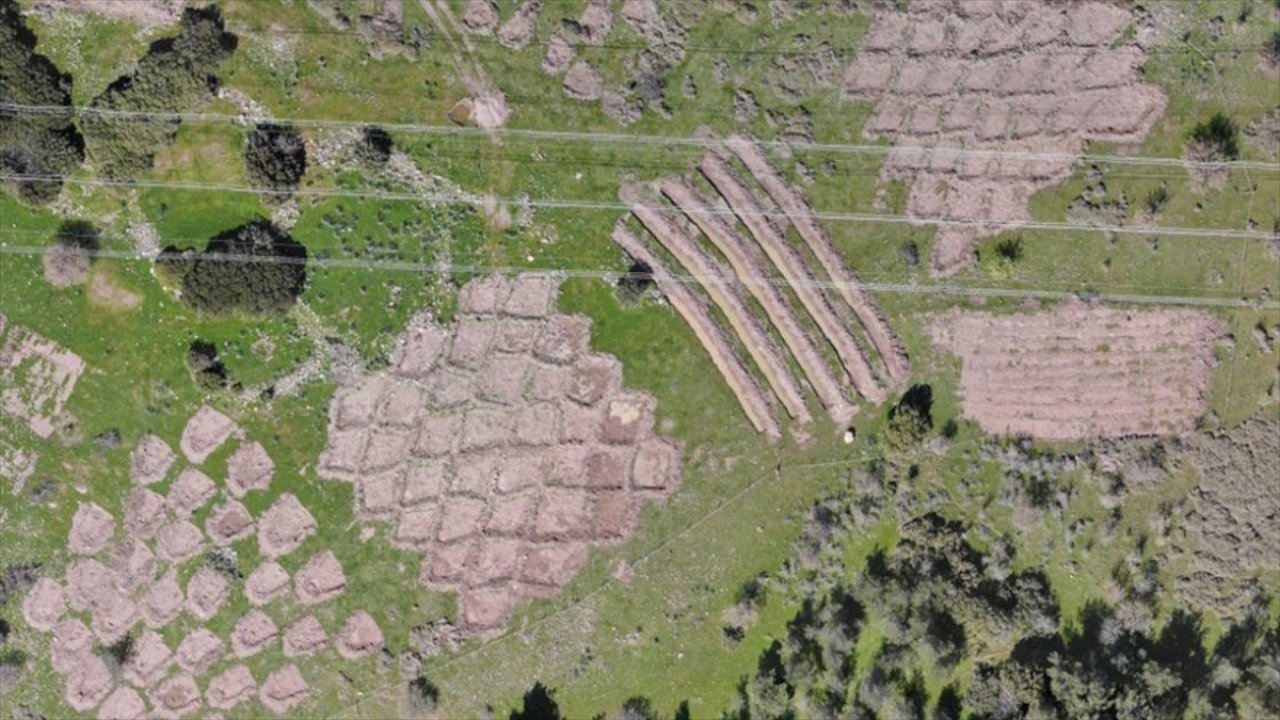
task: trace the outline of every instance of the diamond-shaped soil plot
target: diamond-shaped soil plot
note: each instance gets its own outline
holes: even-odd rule
[[[275,639],[278,635],[278,629],[270,617],[260,610],[254,609],[239,620],[234,627],[232,634],[232,649],[236,656],[242,658],[257,654]]]
[[[246,596],[250,603],[256,606],[262,606],[281,596],[288,591],[290,577],[285,569],[274,561],[266,561],[253,570],[245,580],[244,591]]]
[[[83,555],[92,555],[104,549],[114,533],[115,524],[113,516],[94,502],[81,503],[73,518],[67,547],[71,552]]]
[[[332,600],[345,590],[346,580],[341,567],[333,552],[325,550],[317,554],[307,561],[295,574],[294,581],[298,602],[308,606]]]
[[[162,678],[172,659],[172,652],[158,633],[148,630],[140,634],[134,642],[130,653],[124,664],[123,673],[125,679],[136,687],[145,688],[151,687]]]
[[[253,490],[265,490],[270,484],[274,471],[274,463],[260,443],[256,442],[243,443],[228,459],[226,488],[231,495],[238,498]]]
[[[169,509],[177,516],[188,517],[210,500],[216,492],[216,486],[206,474],[195,468],[190,467],[183,470],[174,480],[167,497]]]
[[[214,506],[206,520],[205,526],[206,532],[212,541],[216,544],[222,546],[252,535],[254,530],[254,522],[252,517],[244,506],[237,501],[233,500]]]
[[[135,689],[125,686],[119,686],[103,702],[98,711],[98,717],[123,720],[137,720],[144,717],[146,710],[146,704]]]
[[[192,463],[202,463],[230,437],[240,432],[238,427],[229,417],[206,405],[202,407],[188,422],[182,434],[180,445],[183,452]]]
[[[186,593],[188,611],[199,620],[206,621],[214,617],[227,599],[229,591],[229,584],[227,578],[221,573],[209,567],[201,567],[189,580]]]
[[[66,612],[66,600],[62,586],[56,581],[49,578],[40,577],[28,592],[23,602],[23,616],[28,625],[39,631],[50,631]]]
[[[286,493],[281,495],[271,507],[263,513],[258,523],[258,541],[260,550],[266,558],[276,558],[292,552],[298,548],[306,537],[315,532],[317,525],[315,519],[294,495]]]
[[[167,679],[158,684],[149,694],[157,716],[164,718],[181,718],[195,712],[201,706],[201,695],[198,687],[191,675],[181,674]]]
[[[322,476],[354,483],[357,517],[390,523],[392,544],[423,553],[420,582],[434,590],[456,592],[463,633],[487,635],[504,626],[520,597],[552,597],[582,569],[591,546],[624,542],[633,530],[644,501],[661,501],[680,485],[681,448],[676,442],[653,433],[658,409],[650,394],[625,389],[618,359],[591,351],[591,319],[555,312],[557,282],[542,275],[506,277],[495,275],[470,282],[460,290],[458,320],[445,326],[420,313],[396,345],[388,370],[351,378],[337,390],[329,409],[329,439],[318,470]],[[300,601],[309,593],[295,578]],[[411,379],[423,392],[406,390]]]
[[[282,642],[284,655],[288,657],[307,656],[313,655],[323,647],[327,641],[327,636],[319,622],[313,615],[309,615],[285,627]]]
[[[180,562],[199,554],[204,548],[204,537],[199,528],[186,520],[175,520],[164,525],[156,532],[155,539],[157,552],[161,558],[173,562]]]
[[[175,655],[180,666],[184,669],[195,674],[199,674],[221,658],[225,650],[223,641],[211,632],[204,628],[198,628],[188,634],[177,647]]]
[[[351,659],[359,658],[382,649],[384,641],[382,632],[372,617],[365,610],[358,610],[347,618],[337,636],[336,645],[339,654],[346,658]]]
[[[257,685],[249,669],[244,665],[235,665],[222,672],[210,681],[205,694],[205,698],[209,705],[216,710],[229,710],[252,698],[257,692]]]
[[[293,707],[305,700],[310,693],[310,688],[298,668],[294,665],[290,664],[269,674],[260,687],[259,698],[263,705],[277,715],[285,715]]]
[[[155,435],[146,435],[132,453],[130,457],[130,477],[132,482],[137,485],[149,485],[163,480],[176,458],[176,455],[169,445]]]
[[[125,527],[133,535],[141,539],[150,539],[166,519],[166,503],[164,498],[153,491],[143,488],[134,488],[127,496],[125,502]]]

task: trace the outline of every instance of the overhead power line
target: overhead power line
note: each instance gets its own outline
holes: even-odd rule
[[[803,285],[828,290],[855,288],[874,293],[1006,298],[1057,301],[1083,298],[1102,303],[1280,310],[1280,301],[1267,301],[1236,298],[1074,292],[998,287],[977,287],[949,284],[928,284],[861,282],[840,282],[809,279],[796,283],[781,277],[761,276],[703,276],[675,273],[662,275],[663,280],[696,285],[721,284],[790,286]],[[594,269],[570,268],[541,269],[524,267],[342,258],[299,258],[275,256],[249,256],[218,253],[205,253],[194,256],[201,262],[260,263],[438,274],[467,273],[480,275],[496,273],[507,274],[523,273],[563,277],[615,280],[622,277],[647,277],[647,274],[620,273]],[[89,257],[137,260],[145,258],[137,252],[87,249],[78,252]],[[0,255],[43,255],[49,247],[0,244]],[[191,259],[182,252],[169,255],[161,254],[158,258]]]
[[[46,115],[66,115],[70,112],[90,116],[190,122],[224,122],[228,123],[265,122],[315,128],[357,128],[377,126],[385,130],[410,134],[513,137],[552,141],[658,146],[711,147],[721,143],[721,139],[643,134],[498,128],[486,130],[475,127],[408,123],[387,123],[375,120],[348,120],[243,116],[219,113],[128,111],[77,105],[34,105],[0,101],[0,111]],[[756,146],[767,149],[885,156],[892,153],[920,153],[927,156],[970,157],[1032,161],[1058,161],[1203,169],[1245,169],[1273,172],[1280,171],[1276,164],[1256,161],[1189,161],[1177,158],[1076,153],[1043,153],[1006,150],[895,145],[876,145],[783,140],[755,140]]]
[[[0,173],[0,179],[15,182],[39,182],[108,187],[149,188],[207,192],[227,192],[284,196],[337,197],[444,204],[465,204],[481,207],[490,202],[501,202],[550,209],[629,212],[635,207],[673,214],[695,214],[709,216],[736,216],[747,215],[786,220],[791,216],[781,211],[704,207],[679,209],[659,204],[634,206],[620,201],[588,201],[551,198],[520,198],[489,196],[468,196],[455,194],[303,188],[292,190],[279,190],[227,184],[185,183],[140,180],[128,181],[49,175]],[[1214,228],[1193,228],[1158,226],[1080,225],[1056,222],[1028,221],[1023,222],[970,220],[955,218],[819,211],[807,213],[811,218],[828,221],[972,228],[986,233],[999,229],[1014,229],[1071,232],[1105,232],[1109,233],[1232,239],[1271,239],[1271,232]]]

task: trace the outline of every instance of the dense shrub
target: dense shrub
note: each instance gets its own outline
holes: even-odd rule
[[[62,223],[54,235],[53,242],[45,252],[42,262],[46,280],[56,287],[63,288],[87,282],[93,253],[99,246],[99,232],[92,222],[80,220],[70,220]]]
[[[218,85],[217,66],[234,52],[238,41],[236,35],[225,31],[220,11],[211,5],[205,8],[189,8],[183,13],[178,36],[154,41],[132,74],[119,78],[91,103],[95,110],[142,113],[190,112],[211,99]],[[90,155],[99,170],[109,177],[126,179],[135,177],[150,170],[156,153],[173,141],[180,123],[177,119],[137,116],[97,115],[90,113],[82,121]]]
[[[369,168],[377,168],[383,165],[390,159],[393,147],[393,142],[389,134],[382,128],[375,126],[365,126],[362,131],[360,139],[356,146],[355,153],[358,160]]]
[[[266,220],[257,220],[214,237],[203,252],[165,248],[157,262],[162,277],[178,285],[183,301],[200,312],[212,315],[243,313],[254,315],[288,311],[303,289],[306,275],[306,248]]]
[[[932,408],[932,389],[930,385],[918,384],[909,388],[897,405],[890,410],[887,425],[883,433],[882,442],[887,452],[903,454],[910,453],[927,435],[933,427],[931,414]]]
[[[438,687],[424,675],[420,675],[407,684],[407,703],[413,711],[428,714],[434,711],[438,703],[440,694]]]
[[[296,189],[307,167],[305,142],[299,132],[293,127],[274,124],[259,124],[248,137],[243,155],[250,182],[257,187],[272,191],[270,197],[282,200]]]
[[[561,720],[563,716],[554,697],[554,691],[548,688],[539,681],[529,691],[524,694],[521,708],[513,711],[510,715],[510,720]]]
[[[1238,159],[1240,155],[1239,128],[1231,118],[1220,112],[1214,114],[1210,119],[1196,126],[1192,132],[1192,153],[1195,159],[1228,160]]]
[[[190,344],[186,356],[186,364],[197,386],[203,391],[210,392],[226,388],[230,382],[225,366],[218,356],[216,347],[213,343],[199,340],[195,340]]]
[[[66,112],[26,112],[10,109],[0,109],[0,170],[7,174],[49,176],[45,179],[6,181],[5,185],[14,189],[18,197],[30,204],[48,203],[58,196],[62,185],[61,177],[74,171],[84,159],[84,140],[73,123],[71,104],[72,76],[63,73],[45,56],[34,52],[37,38],[27,27],[15,0],[0,0],[0,102],[18,105],[51,106],[67,107]]]
[[[636,261],[629,267],[628,271],[617,280],[617,294],[620,301],[627,304],[633,304],[639,301],[646,291],[655,285],[652,268],[644,262]]]

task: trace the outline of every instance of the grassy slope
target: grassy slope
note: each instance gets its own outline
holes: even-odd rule
[[[632,543],[593,554],[591,566],[557,599],[525,607],[507,637],[426,664],[450,714],[475,714],[486,704],[511,705],[536,678],[557,687],[562,706],[576,716],[619,705],[628,695],[647,694],[665,712],[686,698],[697,716],[717,712],[789,614],[785,598],[770,604],[745,642],[731,649],[717,621],[742,582],[786,558],[798,514],[835,471],[801,465],[849,458],[825,427],[815,448],[767,447],[748,433],[725,386],[705,380],[706,359],[682,323],[661,307],[622,308],[600,283],[571,281],[561,306],[595,318],[594,346],[624,359],[627,384],[654,390],[660,413],[690,450],[683,489],[661,510],[648,510]],[[33,558],[61,566],[60,548],[81,485],[112,512],[124,491],[127,450],[147,430],[174,441],[199,399],[180,360],[192,336],[217,340],[233,372],[249,383],[289,369],[309,350],[291,321],[208,321],[193,317],[160,292],[141,263],[118,263],[117,276],[147,300],[140,311],[120,315],[90,308],[79,289],[53,292],[40,279],[37,259],[1,257],[3,312],[80,353],[91,367],[72,398],[81,439],[115,426],[125,435],[123,448],[101,456],[89,442],[67,447],[18,436],[42,450],[39,472],[61,483],[53,502],[33,512],[23,499],[5,493],[0,565]],[[248,33],[223,78],[279,115],[439,123],[464,90],[453,82],[445,52],[369,61],[354,36],[339,34],[302,4],[229,3],[226,13],[235,27],[298,27],[317,34],[294,37],[290,62]],[[413,559],[356,539],[347,486],[318,482],[308,469],[323,442],[323,407],[330,389],[316,386],[301,398],[231,411],[263,440],[281,468],[272,491],[294,491],[311,507],[325,507],[325,526],[307,547],[332,546],[348,570],[350,589],[335,609],[370,606],[395,652],[405,649],[407,629],[448,610],[450,599],[417,589]],[[969,271],[957,282],[1183,294],[1257,291],[1275,274],[1254,246],[1163,237],[1155,254],[1143,238],[1104,239],[1083,231],[1075,235],[1025,233],[1026,257],[1009,279]],[[421,135],[396,137],[426,168],[475,192],[613,201],[620,180],[652,178],[688,168],[697,157],[689,151]],[[558,267],[622,270],[622,259],[606,238],[615,212],[540,211],[532,229],[501,232],[470,217],[442,220],[452,239],[480,262]],[[713,81],[715,61],[730,63],[764,108],[794,109],[766,89],[766,55],[690,53],[667,81],[672,120],[648,112],[632,131],[685,135],[701,124],[732,130],[733,89]],[[541,47],[514,52],[480,42],[479,62],[516,105],[512,127],[617,131],[597,106],[571,102],[537,68]],[[429,294],[406,297],[387,314],[388,288],[355,271],[330,270],[314,274],[306,300],[368,355],[375,356],[420,301],[443,299]],[[42,50],[76,75],[76,102],[88,100],[144,50],[145,43],[122,24],[91,20],[37,26]],[[1155,181],[1168,181],[1173,199],[1158,221],[1171,226],[1242,227],[1248,216],[1267,228],[1277,190],[1263,180],[1249,211],[1231,180],[1223,190],[1196,195],[1178,170],[1161,179],[1125,177],[1117,169],[1103,177],[1137,206]],[[146,190],[135,203],[169,243],[192,244],[268,209],[252,195]],[[240,129],[191,124],[157,163],[156,179],[241,183]],[[837,242],[866,279],[929,281],[901,259],[900,246],[913,240],[925,258],[932,233],[926,228],[831,224]],[[395,670],[380,671],[371,659],[354,672],[349,687],[329,668],[304,666],[323,698],[306,709],[313,715],[387,716],[399,703]],[[1238,344],[1220,370],[1213,407],[1229,424],[1253,414],[1275,358],[1256,355],[1247,334],[1257,313],[1230,313]],[[917,375],[934,383],[939,421],[957,414],[953,361],[932,355],[920,331],[919,316],[953,303],[928,296],[888,295],[880,300],[911,351]],[[780,50],[795,32],[848,41],[865,29],[866,17],[803,19],[774,30],[764,17],[751,28],[712,10],[689,40],[691,46],[759,46],[761,32]],[[870,212],[878,183],[876,158],[833,155],[834,173],[819,175],[809,194],[815,207]],[[314,251],[356,255],[322,219],[341,208],[380,247],[400,237],[375,220],[380,204],[333,201],[304,205],[297,236]],[[1182,98],[1187,80],[1174,55],[1152,61],[1150,73],[1175,99],[1166,120],[1139,154],[1175,156],[1202,103]],[[962,454],[976,442],[966,426],[952,453],[937,463],[938,481],[955,492],[955,513],[972,516],[994,495],[993,475],[970,476]],[[868,105],[838,105],[829,92],[815,91],[800,100],[813,114],[818,141],[858,143]],[[1252,99],[1237,119],[1247,123],[1273,88],[1243,61],[1224,62],[1223,106],[1235,108]],[[126,248],[127,195],[72,189],[68,193],[108,228],[107,246]],[[1064,608],[1079,607],[1109,568],[1118,548],[1078,566],[1094,583],[1054,577]],[[23,242],[41,242],[56,221],[50,213],[28,213],[0,196],[6,230],[30,231]],[[1033,210],[1038,219],[1058,220],[1085,183],[1083,167],[1077,180],[1037,196]],[[51,715],[58,704],[47,666],[42,661],[17,698]],[[622,78],[620,51],[598,47],[582,53],[615,82]],[[1026,540],[1026,556],[1062,559],[1050,528]],[[577,6],[550,2],[538,24],[542,38]],[[625,558],[637,568],[629,585],[609,581],[616,562]],[[264,336],[278,345],[274,360],[261,360],[248,346]],[[679,89],[685,75],[695,78],[700,97],[686,100]],[[431,260],[430,246],[407,246],[409,259]],[[307,182],[331,188],[339,179],[317,172]],[[635,42],[629,28],[619,23],[612,40]],[[39,640],[19,627],[18,646],[33,647]],[[409,274],[390,276],[410,289],[423,284]],[[227,608],[216,622],[227,626],[242,608]],[[394,227],[405,205],[386,203]],[[873,543],[851,549],[851,569]],[[765,137],[774,133],[759,116],[752,129]],[[872,432],[878,418],[868,413],[861,431]],[[271,667],[277,659],[264,654],[254,669]],[[1072,512],[1095,512],[1086,496]],[[411,21],[422,19],[414,3],[406,4]],[[827,158],[813,155],[804,161],[815,169]],[[900,211],[901,187],[887,202]],[[332,632],[341,615],[321,620]],[[556,242],[539,241],[552,228]]]

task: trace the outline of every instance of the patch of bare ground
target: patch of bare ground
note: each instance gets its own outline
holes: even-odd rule
[[[680,447],[653,434],[654,400],[646,394],[622,390],[621,366],[614,358],[590,351],[590,319],[554,313],[557,282],[547,276],[527,275],[514,278],[492,276],[471,282],[459,294],[458,321],[445,327],[420,314],[393,349],[388,370],[358,377],[339,388],[329,408],[329,438],[318,469],[321,476],[355,483],[356,513],[364,519],[391,522],[394,545],[423,552],[421,580],[428,588],[457,593],[461,627],[470,635],[490,634],[503,628],[520,597],[554,595],[579,571],[590,545],[621,542],[631,533],[642,502],[663,500],[679,483]],[[306,585],[295,580],[301,599]]]
[[[528,45],[534,34],[537,19],[543,7],[543,0],[525,0],[517,8],[514,14],[498,30],[497,37],[500,43],[506,47],[513,49],[521,49]]]
[[[337,636],[336,645],[339,654],[349,659],[356,659],[381,650],[384,643],[382,632],[372,617],[365,610],[356,610],[344,623]]]
[[[744,341],[743,345],[790,416],[803,424],[811,421],[805,402],[780,353],[760,322],[751,312],[737,287],[732,273],[701,248],[696,239],[655,208],[653,199],[643,196],[637,187],[624,186],[619,193],[620,199],[632,206],[635,215],[645,227],[683,267],[699,278],[704,289],[724,314],[732,330]]]
[[[1260,575],[1269,574],[1275,579],[1280,543],[1280,483],[1276,482],[1275,458],[1280,457],[1280,421],[1262,417],[1249,420],[1234,430],[1196,438],[1191,444],[1189,456],[1201,479],[1191,492],[1193,507],[1186,519],[1186,544],[1178,549],[1187,557],[1187,565],[1177,578],[1178,591],[1188,600],[1212,609],[1222,617],[1238,618],[1246,611],[1251,594],[1249,590]]]
[[[96,306],[116,310],[129,310],[139,308],[142,302],[141,296],[122,286],[106,272],[100,270],[93,273],[89,283],[87,295],[90,302]]]
[[[46,249],[42,256],[42,264],[45,280],[55,288],[62,289],[85,284],[89,278],[91,257],[87,251],[81,248],[57,244]]]
[[[180,18],[185,5],[185,0],[149,0],[145,2],[124,2],[120,0],[35,0],[30,10],[45,17],[52,17],[61,13],[73,13],[77,14],[90,13],[106,17],[131,21],[147,29],[175,24]]]
[[[266,489],[274,466],[259,443],[245,442],[228,465],[229,478],[224,482],[190,466],[171,483],[167,499],[143,485],[163,481],[177,456],[162,438],[144,435],[130,457],[131,486],[125,496],[123,529],[100,505],[86,501],[76,509],[66,543],[77,556],[61,578],[37,577],[22,602],[22,618],[31,629],[52,635],[47,647],[53,669],[62,679],[63,702],[72,710],[86,713],[97,707],[98,717],[182,717],[199,715],[206,706],[218,712],[233,709],[256,694],[274,713],[285,714],[310,695],[297,668],[279,670],[270,689],[260,688],[245,666],[224,667],[229,656],[255,656],[282,637],[273,619],[258,608],[283,598],[290,590],[290,575],[272,558],[292,552],[317,529],[316,520],[294,495],[283,494],[256,519],[242,503],[224,496]],[[273,610],[285,625],[285,648],[287,655],[313,655],[326,649],[327,636],[313,614],[344,590],[346,582],[335,554],[321,548],[295,575],[299,602],[285,602]],[[204,407],[189,422],[182,441],[183,453],[203,459],[239,430],[231,420]],[[344,657],[381,647],[380,633],[355,616],[345,634]],[[228,545],[251,536],[256,526],[262,562],[240,583],[237,551]],[[530,312],[551,304],[551,286],[546,287],[541,298],[535,288],[507,301],[513,312]],[[252,609],[238,620],[230,632],[214,629],[225,607],[245,607],[235,593],[242,593]],[[132,650],[114,671],[104,663],[104,649],[133,636]],[[190,517],[218,497],[204,522],[217,550],[206,555],[209,543]],[[178,645],[172,651],[158,631],[169,632],[186,610]]]
[[[85,371],[85,364],[78,356],[55,343],[23,327],[10,324],[4,315],[0,313],[0,409],[7,415],[24,421],[35,434],[42,438],[50,437],[58,425],[64,421],[64,408],[78,378]]]
[[[1223,321],[1208,313],[1186,310],[1125,310],[1096,307],[1069,300],[1046,312],[1001,315],[953,310],[934,318],[927,328],[933,342],[962,359],[959,388],[963,414],[992,434],[1022,435],[1054,440],[1185,433],[1194,429],[1205,411],[1214,373],[1214,341],[1228,332]]]
[[[973,224],[941,226],[930,258],[933,271],[949,276],[971,261],[973,241],[1007,225],[1029,221],[1028,199],[1036,192],[1071,177],[1072,158],[1090,140],[1129,145],[1143,140],[1167,105],[1159,88],[1141,81],[1145,50],[1120,38],[1134,20],[1127,6],[1090,0],[1067,3],[974,3],[956,1],[912,3],[904,13],[888,6],[878,10],[843,81],[847,95],[877,103],[863,131],[871,138],[890,138],[904,146],[891,150],[880,172],[883,180],[902,180],[910,184],[906,212],[923,224],[942,218]],[[1040,153],[1040,157],[1018,157],[1001,153]],[[961,148],[990,154],[947,152]]]
[[[623,220],[619,220],[613,228],[612,239],[631,258],[648,266],[656,283],[672,306],[689,325],[734,394],[748,419],[756,431],[775,439],[782,435],[772,410],[755,380],[733,350],[730,343],[711,316],[705,302],[691,291],[667,269],[659,256],[649,250],[639,238],[627,228]]]

